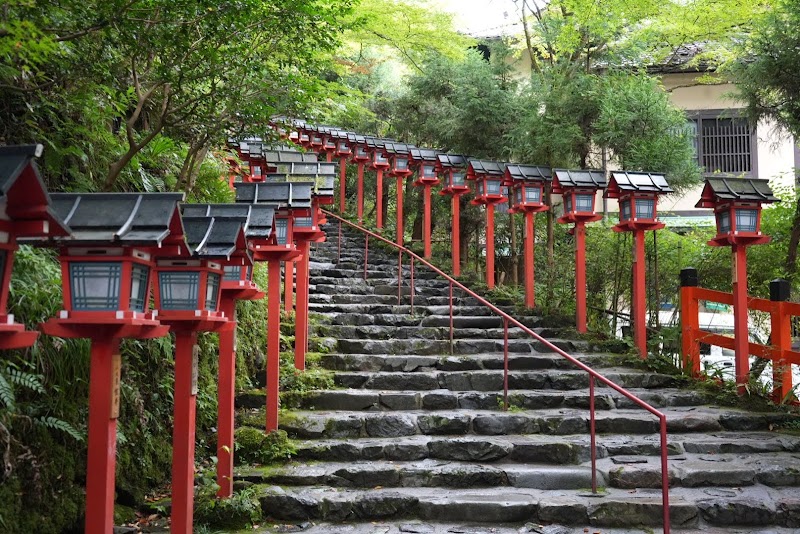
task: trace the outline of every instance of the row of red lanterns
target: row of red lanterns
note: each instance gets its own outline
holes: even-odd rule
[[[545,202],[547,191],[561,195],[564,213],[558,222],[572,224],[576,245],[576,323],[579,331],[586,332],[585,224],[603,218],[596,211],[595,201],[598,191],[603,190],[605,198],[617,199],[619,207],[619,222],[613,227],[613,231],[634,233],[632,323],[634,327],[635,343],[642,357],[646,357],[646,316],[644,232],[665,227],[658,219],[658,198],[673,191],[662,173],[611,171],[607,183],[605,173],[597,170],[570,170],[478,160],[357,134],[330,127],[308,124],[300,120],[276,120],[273,125],[281,136],[317,153],[325,153],[329,162],[335,156],[340,159],[340,211],[345,212],[345,167],[348,161],[358,164],[358,218],[361,223],[363,208],[363,167],[368,163],[377,173],[378,194],[377,198],[378,228],[382,229],[382,172],[398,179],[397,244],[403,246],[402,197],[404,180],[416,171],[419,175],[413,185],[425,187],[424,202],[423,238],[426,258],[430,258],[430,187],[440,184],[439,175],[446,175],[440,194],[452,196],[452,267],[455,277],[460,275],[459,238],[460,196],[470,191],[469,182],[475,187],[472,203],[486,206],[486,279],[488,288],[494,287],[494,205],[509,202],[511,213],[523,213],[525,217],[525,267],[526,307],[534,307],[534,276],[533,272],[534,236],[533,214],[551,209]],[[761,205],[777,201],[765,180],[717,177],[706,180],[706,186],[697,207],[713,208],[717,225],[717,236],[709,245],[729,245],[733,246],[739,281],[733,285],[746,287],[745,246],[769,241],[760,230]],[[746,316],[737,320],[746,322]]]
[[[312,195],[313,182],[254,184],[236,184],[237,204],[199,205],[182,204],[183,193],[47,193],[34,160],[42,154],[41,145],[0,147],[0,213],[0,277],[0,350],[31,347],[39,333],[26,331],[6,310],[15,250],[20,242],[58,248],[62,272],[63,311],[40,327],[44,333],[63,338],[91,338],[86,532],[107,533],[113,529],[116,424],[119,413],[121,372],[120,341],[127,338],[148,339],[175,333],[175,373],[171,531],[192,532],[195,412],[197,388],[197,333],[219,332],[220,356],[217,474],[221,497],[232,493],[236,302],[265,296],[252,281],[253,261],[269,262],[268,387],[267,428],[277,428],[278,399],[280,262],[304,253],[307,260],[309,242],[325,238],[319,227],[317,203],[333,202],[332,195]],[[307,340],[299,334],[297,365],[303,366]]]

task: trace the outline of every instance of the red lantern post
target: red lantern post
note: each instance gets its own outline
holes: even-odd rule
[[[346,208],[346,167],[347,161],[352,154],[352,150],[348,138],[349,134],[346,132],[337,132],[338,139],[337,146],[337,150],[335,154],[339,157],[339,169],[340,173],[339,178],[339,208],[340,214],[344,215]]]
[[[647,358],[645,265],[645,231],[663,229],[665,225],[657,221],[657,202],[660,195],[673,192],[663,175],[639,172],[613,171],[604,197],[618,199],[620,218],[619,223],[612,228],[616,232],[632,231],[634,235],[632,304],[631,321],[634,332],[634,343],[643,359]]]
[[[749,378],[749,339],[748,316],[747,263],[746,251],[748,246],[769,243],[770,237],[762,234],[760,227],[762,205],[780,201],[773,195],[767,180],[731,178],[707,178],[701,197],[696,206],[700,208],[713,208],[717,226],[717,236],[707,243],[711,246],[731,246],[733,259],[733,292],[736,383],[742,394]]]
[[[71,238],[47,242],[60,248],[64,310],[40,327],[45,334],[65,338],[88,338],[92,340],[90,360],[89,427],[86,500],[86,533],[106,534],[113,529],[116,446],[116,424],[119,413],[121,360],[119,352],[120,340],[126,338],[147,339],[164,336],[169,332],[149,311],[151,271],[157,254],[174,254],[186,249],[177,203],[183,198],[182,194],[164,193],[136,194],[52,194],[53,210],[72,230]]]
[[[370,170],[376,171],[376,223],[378,230],[383,230],[383,174],[390,166],[389,161],[384,150],[386,141],[381,139],[373,138],[367,138],[367,143],[373,156],[370,165]]]
[[[236,356],[236,328],[219,332],[218,418],[217,423],[217,483],[219,487],[217,495],[222,498],[230,497],[233,491],[234,431]],[[224,204],[185,204],[183,208],[184,217],[237,217],[242,220],[247,240],[268,239],[272,232],[273,207],[264,205]],[[252,258],[243,255],[240,262],[232,261],[224,267],[225,273],[222,279],[219,308],[232,323],[236,324],[236,302],[240,300],[258,300],[265,296],[252,280]]]
[[[236,199],[237,203],[276,205],[272,238],[249,242],[254,261],[268,261],[268,283],[267,294],[268,302],[266,392],[266,430],[271,431],[278,429],[279,387],[280,347],[280,262],[296,260],[301,257],[301,251],[297,248],[294,235],[294,214],[305,214],[311,207],[311,191],[314,184],[302,182],[269,182],[261,184],[237,184]]]
[[[14,316],[7,312],[8,299],[15,252],[18,248],[17,238],[48,238],[68,235],[69,230],[50,208],[50,198],[39,174],[35,159],[41,156],[43,145],[0,146],[0,212],[6,215],[0,222],[0,350],[16,349],[32,346],[38,336],[38,332],[25,330],[25,326],[14,321]]]
[[[574,227],[571,231],[575,237],[575,246],[576,262],[575,266],[576,294],[576,327],[579,332],[583,333],[587,332],[586,283],[585,224],[602,219],[602,215],[596,214],[596,192],[605,188],[606,184],[605,174],[601,171],[595,170],[573,170],[555,169],[553,173],[553,193],[562,195],[563,200],[564,214],[558,219],[558,223],[574,223]]]
[[[389,175],[395,177],[397,181],[396,192],[397,197],[396,228],[396,243],[400,246],[404,246],[404,230],[403,197],[405,180],[413,173],[409,165],[409,156],[411,145],[399,143],[385,143],[384,151],[386,156],[390,161],[390,166]]]
[[[197,337],[199,332],[234,332],[236,325],[220,308],[220,295],[225,264],[239,266],[250,262],[243,227],[246,219],[235,217],[196,217],[184,216],[182,220],[190,257],[185,253],[156,261],[155,304],[161,322],[168,325],[175,336],[175,370],[171,526],[171,531],[189,534],[193,531],[196,396],[198,392],[197,375],[199,352]]]
[[[524,249],[525,279],[525,287],[526,291],[525,304],[527,308],[532,309],[535,304],[534,256],[535,234],[534,217],[536,213],[546,211],[551,208],[543,203],[546,184],[551,180],[552,174],[550,168],[534,166],[510,164],[506,166],[505,177],[506,184],[512,189],[512,196],[510,213],[523,213],[525,218]]]
[[[505,164],[492,161],[469,160],[466,179],[475,182],[474,199],[470,202],[474,205],[483,205],[486,209],[486,281],[488,289],[493,289],[495,285],[495,270],[494,263],[495,259],[494,238],[494,206],[507,200],[502,193],[502,185],[505,174]]]
[[[418,174],[418,178],[413,185],[423,187],[423,203],[424,207],[423,216],[423,234],[424,252],[423,256],[429,260],[431,256],[431,187],[440,184],[437,174],[436,167],[438,160],[439,151],[427,149],[412,148],[410,151],[410,163],[412,168],[416,168]]]
[[[352,161],[357,164],[357,219],[360,225],[363,222],[364,196],[364,169],[366,165],[371,159],[366,142],[365,136],[353,134],[349,134],[348,139],[353,151],[351,158]]]
[[[465,182],[466,169],[468,165],[467,159],[461,155],[439,154],[437,158],[437,172],[445,174],[445,186],[439,191],[439,195],[447,195],[451,196],[452,231],[451,235],[452,241],[452,269],[454,277],[460,277],[460,196],[468,192],[470,188]]]

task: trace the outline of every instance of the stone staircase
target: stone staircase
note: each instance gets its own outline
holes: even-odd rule
[[[509,329],[510,411],[502,411],[503,367],[503,321],[473,299],[456,293],[453,344],[449,338],[448,283],[422,268],[416,271],[414,312],[411,316],[409,287],[403,287],[402,305],[397,306],[397,256],[370,247],[367,282],[363,280],[363,236],[344,228],[341,259],[337,265],[337,226],[328,227],[329,240],[312,251],[311,310],[319,319],[315,334],[333,349],[322,357],[321,366],[334,371],[337,389],[315,391],[293,399],[293,411],[282,414],[281,427],[300,443],[295,460],[282,467],[245,467],[238,470],[237,479],[260,485],[263,510],[277,522],[303,524],[314,532],[371,532],[375,524],[386,526],[385,532],[613,532],[617,529],[662,530],[658,420],[609,388],[597,388],[598,494],[591,493],[588,376],[517,329]],[[568,352],[668,415],[672,529],[751,533],[769,526],[771,532],[795,532],[800,526],[800,437],[773,431],[793,418],[783,413],[756,413],[714,406],[702,392],[680,389],[674,376],[615,366],[610,355],[590,352],[587,342],[563,339],[541,317],[525,316],[522,322]],[[263,421],[263,417],[243,417],[258,408],[241,408],[243,420]],[[239,398],[240,406],[253,406],[260,398]]]

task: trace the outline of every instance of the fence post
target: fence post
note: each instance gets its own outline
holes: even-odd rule
[[[773,401],[778,405],[792,393],[792,381],[791,364],[784,360],[784,351],[791,350],[791,316],[786,312],[784,303],[790,300],[791,286],[788,280],[777,279],[770,282],[770,299],[773,303],[770,313],[771,319],[771,345],[774,351],[772,360],[773,376]]]
[[[692,376],[699,377],[700,373],[700,343],[698,339],[699,321],[699,310],[698,301],[694,294],[699,282],[697,269],[690,267],[680,270],[680,282],[681,290],[680,297],[681,345],[681,356],[684,370],[690,370]]]

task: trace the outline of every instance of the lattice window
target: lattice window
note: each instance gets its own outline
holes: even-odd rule
[[[755,130],[746,119],[741,117],[702,115],[689,121],[689,129],[694,138],[694,146],[697,156],[698,163],[707,174],[718,173],[749,176],[754,174],[755,170],[756,143]]]

